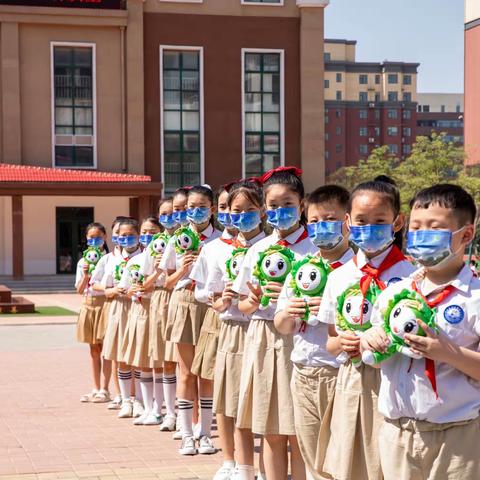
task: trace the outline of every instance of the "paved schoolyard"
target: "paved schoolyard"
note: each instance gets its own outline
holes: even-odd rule
[[[211,456],[181,457],[177,454],[178,442],[171,439],[171,434],[159,432],[158,427],[134,427],[129,419],[119,420],[114,412],[108,412],[105,405],[81,404],[79,400],[80,395],[90,390],[87,348],[74,342],[74,325],[31,325],[27,326],[0,326],[0,480],[15,479],[28,480],[39,479],[144,479],[211,479],[221,461],[221,453]]]

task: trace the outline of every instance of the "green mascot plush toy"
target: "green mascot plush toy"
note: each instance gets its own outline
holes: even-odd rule
[[[412,352],[410,348],[405,344],[405,334],[412,334],[421,336],[425,336],[425,331],[418,325],[418,319],[422,320],[429,328],[436,329],[435,321],[436,309],[431,309],[420,295],[416,292],[404,289],[390,300],[386,309],[382,314],[384,322],[382,326],[389,339],[390,344],[385,353],[366,351],[363,352],[362,357],[364,363],[371,365],[379,363],[389,358],[396,353],[400,353],[414,359],[423,358]]]
[[[192,252],[196,252],[199,250],[201,241],[199,235],[194,231],[188,227],[180,227],[175,233],[175,249],[178,254],[183,254],[188,251]]]
[[[259,284],[263,287],[269,282],[273,282],[284,283],[291,270],[295,257],[293,252],[287,248],[276,244],[271,246],[263,252],[259,254],[259,258],[253,272],[254,277],[256,278]],[[264,294],[261,299],[259,309],[264,310],[268,308],[270,304],[270,298]],[[264,292],[269,292],[267,288]]]
[[[168,234],[164,232],[158,233],[154,235],[148,247],[150,255],[153,257],[163,254],[170,238]]]
[[[140,266],[137,264],[133,264],[129,266],[128,270],[130,278],[130,281],[132,285],[143,285],[144,279],[144,275],[140,273]],[[132,296],[132,301],[140,301],[141,297],[141,294],[137,293]]]
[[[307,303],[311,297],[317,297],[321,296],[325,288],[326,282],[331,269],[325,261],[321,257],[308,255],[301,260],[294,263],[292,267],[290,288],[291,288],[295,297],[301,298]],[[319,319],[315,315],[311,314],[307,304],[305,315],[300,319],[310,326],[314,326],[319,323]]]
[[[127,262],[125,261],[123,261],[121,262],[115,266],[114,278],[114,282],[117,283],[119,283],[121,279],[124,272],[125,266],[126,268]]]
[[[248,248],[237,248],[233,250],[233,251],[230,257],[226,261],[226,280],[231,282],[235,281],[241,269],[245,256],[248,251]]]
[[[347,331],[351,331],[359,336],[372,326],[370,321],[373,307],[376,299],[381,291],[373,281],[367,291],[364,299],[359,283],[352,285],[339,296],[337,300],[336,325],[336,329],[338,333]],[[348,353],[344,352],[337,357],[338,363],[345,363],[349,358]],[[352,363],[356,366],[361,365],[361,357],[352,359]]]
[[[88,275],[91,275],[95,269],[96,266],[98,262],[103,255],[102,251],[99,249],[95,247],[88,247],[83,253],[83,257],[84,261],[88,266]]]

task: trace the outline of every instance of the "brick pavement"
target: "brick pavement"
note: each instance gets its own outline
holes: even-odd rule
[[[0,377],[0,480],[15,479],[27,480],[68,479],[128,480],[133,479],[151,480],[156,479],[172,480],[177,479],[211,479],[221,461],[221,454],[210,456],[180,457],[177,452],[178,442],[171,439],[171,434],[159,432],[158,427],[134,427],[129,419],[119,420],[114,412],[108,412],[105,405],[83,404],[79,402],[80,395],[89,391],[89,375],[87,349],[74,343],[74,325],[51,325],[24,327],[0,327],[0,359],[2,370]]]

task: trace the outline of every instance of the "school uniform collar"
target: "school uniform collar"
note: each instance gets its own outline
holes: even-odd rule
[[[251,239],[247,241],[244,241],[242,237],[237,237],[238,244],[239,243],[242,247],[243,248],[247,248],[253,245],[264,238],[265,238],[265,234],[262,230],[260,233]]]
[[[235,235],[230,234],[227,230],[226,228],[225,228],[222,233],[221,238],[225,240],[230,240],[236,237],[235,236]]]
[[[300,236],[304,233],[305,229],[304,225],[300,225],[298,229],[286,237],[285,238],[281,238],[279,234],[278,230],[275,229],[272,235],[276,242],[280,240],[283,240],[287,242],[292,245],[296,244],[296,243]]]
[[[425,281],[417,282],[417,283],[423,295],[428,296],[451,285],[456,289],[466,294],[468,294],[470,290],[470,286],[471,282],[474,277],[472,270],[465,264],[462,269],[456,277],[452,281],[440,286],[436,287],[432,290],[432,289],[425,290]]]
[[[367,258],[362,250],[358,250],[356,257],[357,257],[357,268],[362,269],[365,265],[370,264],[373,268],[378,268],[386,258],[392,249],[393,245],[386,250],[380,254],[370,259]]]
[[[350,248],[348,248],[340,258],[334,261],[328,263],[332,263],[339,262],[343,264],[347,263],[349,261],[354,257],[354,253],[352,249]]]
[[[208,239],[209,238],[212,236],[215,230],[213,226],[210,223],[205,230],[197,234],[200,236],[204,235],[203,236]],[[191,226],[190,228],[192,230],[193,230]]]
[[[122,248],[121,255],[122,259],[127,260],[138,254],[142,251],[140,247],[138,247],[134,252],[130,253],[126,251],[126,250]]]

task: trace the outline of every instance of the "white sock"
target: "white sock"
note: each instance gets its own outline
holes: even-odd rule
[[[211,430],[213,415],[213,410],[212,412],[213,404],[213,398],[200,397],[200,403],[201,411],[200,415],[201,431],[201,436],[205,435],[209,437],[211,436]]]
[[[127,370],[123,371],[118,368],[118,377],[121,395],[124,401],[130,399],[131,386],[132,380],[132,374],[131,370]]]
[[[167,415],[171,416],[175,416],[175,410],[176,388],[177,384],[176,383],[176,377],[175,373],[170,375],[164,375],[163,380],[163,385],[165,402]]]
[[[236,468],[238,476],[236,477],[240,480],[255,480],[255,470],[253,466],[247,465],[237,465]]]
[[[192,437],[193,435],[192,421],[193,409],[193,401],[181,399],[178,399],[179,412],[178,416],[181,428],[183,438],[188,437]]]
[[[156,415],[161,415],[161,409],[162,411],[164,393],[163,386],[163,373],[154,373],[154,396],[155,400],[154,404],[153,411]]]
[[[233,460],[225,460],[223,463],[222,467],[227,468],[231,468],[232,470],[235,466],[235,461]]]
[[[150,413],[153,408],[153,376],[152,372],[141,372],[140,385],[141,392],[143,400],[144,410],[145,408],[145,413]]]
[[[143,403],[142,393],[140,384],[141,372],[140,370],[134,370],[135,391],[135,399],[141,403]]]

